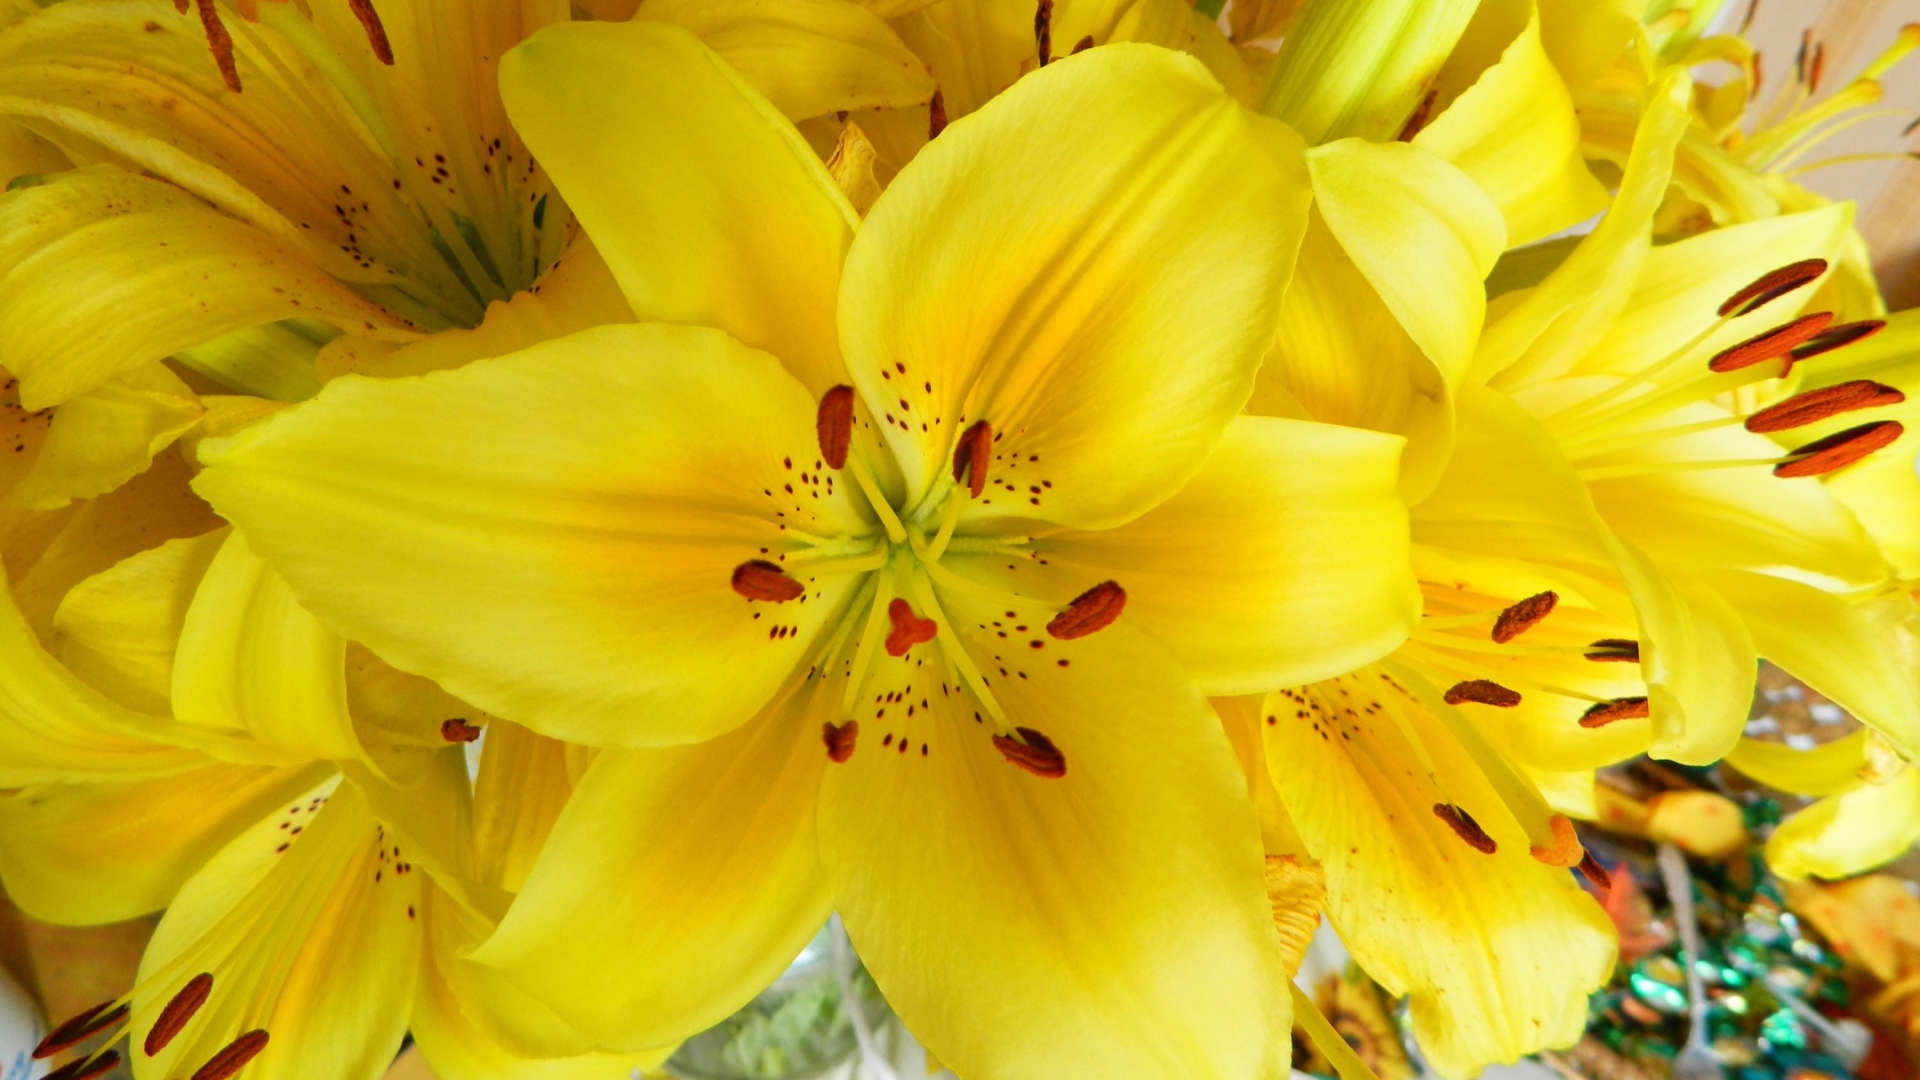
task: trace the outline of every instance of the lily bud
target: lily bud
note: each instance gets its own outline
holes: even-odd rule
[[[1261,112],[1290,124],[1312,146],[1350,136],[1383,142],[1394,138],[1420,105],[1434,79],[1475,12],[1477,0],[1310,0],[1288,33],[1260,103]]]

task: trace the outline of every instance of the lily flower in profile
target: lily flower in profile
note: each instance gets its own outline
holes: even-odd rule
[[[1331,675],[1388,651],[1404,637],[1413,609],[1394,436],[1240,413],[1272,334],[1308,197],[1297,138],[1234,103],[1197,62],[1145,45],[1106,46],[1053,62],[947,129],[905,167],[862,222],[795,129],[684,31],[641,23],[552,29],[508,56],[502,76],[509,107],[642,319],[415,379],[340,379],[313,401],[202,450],[199,490],[236,522],[317,613],[395,664],[541,733],[601,747],[498,930],[469,954],[606,1046],[654,1046],[715,1022],[763,986],[836,907],[885,993],[933,1052],[965,1073],[1069,1067],[1105,1075],[1255,1076],[1285,1061],[1288,1003],[1259,845],[1234,757],[1204,696]]]
[[[1920,710],[1900,659],[1903,644],[1871,601],[1888,586],[1888,567],[1865,530],[1826,484],[1898,436],[1898,389],[1862,377],[1841,390],[1817,389],[1878,323],[1842,323],[1813,304],[1851,222],[1845,206],[1819,208],[1653,247],[1652,222],[1668,186],[1672,148],[1686,127],[1686,83],[1673,76],[1649,100],[1628,168],[1606,219],[1518,288],[1502,280],[1487,323],[1425,414],[1443,411],[1451,433],[1425,441],[1432,463],[1411,504],[1413,559],[1425,602],[1421,626],[1390,658],[1346,677],[1222,706],[1263,814],[1268,855],[1317,865],[1326,878],[1326,912],[1362,965],[1392,993],[1409,995],[1415,1034],[1437,1070],[1456,1076],[1579,1036],[1587,997],[1609,974],[1613,945],[1605,917],[1560,868],[1576,866],[1600,884],[1607,873],[1585,854],[1569,818],[1594,816],[1591,769],[1641,753],[1705,764],[1735,747],[1747,711],[1756,656],[1767,656],[1845,703],[1907,753],[1920,737]],[[1416,436],[1419,412],[1352,377],[1387,347],[1432,360],[1422,320],[1341,315],[1357,288],[1315,297],[1296,286],[1288,300],[1325,332],[1291,342],[1292,356],[1263,370],[1255,411],[1366,423]],[[1379,262],[1365,278],[1379,295],[1417,297],[1424,283]],[[1851,432],[1841,437],[1808,426],[1816,420]]]

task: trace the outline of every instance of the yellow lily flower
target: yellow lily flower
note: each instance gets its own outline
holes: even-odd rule
[[[20,401],[29,411],[63,403],[168,355],[226,388],[296,400],[318,387],[301,369],[331,337],[345,366],[434,330],[477,325],[488,306],[527,290],[557,261],[571,231],[568,211],[511,127],[494,89],[497,57],[536,28],[567,19],[566,5],[408,3],[380,15],[368,0],[319,5],[198,0],[198,21],[157,0],[118,0],[50,8],[0,33],[0,114],[53,142],[76,162],[115,161],[10,197],[8,274],[0,280],[0,323],[9,331],[0,362],[20,383]],[[924,102],[932,81],[880,20],[849,0],[691,5],[658,0],[645,15],[692,25],[797,119],[828,111]]]
[[[1268,853],[1317,859],[1326,872],[1328,915],[1370,974],[1411,1000],[1416,1036],[1443,1074],[1456,1075],[1578,1037],[1586,994],[1606,978],[1613,954],[1605,919],[1556,867],[1583,861],[1566,814],[1593,817],[1591,769],[1642,752],[1705,764],[1733,748],[1747,711],[1756,655],[1767,655],[1843,701],[1910,753],[1920,716],[1900,637],[1865,599],[1886,586],[1887,569],[1862,526],[1818,479],[1871,448],[1861,442],[1815,453],[1788,391],[1763,388],[1790,355],[1802,375],[1846,362],[1839,348],[1875,328],[1833,326],[1827,314],[1793,317],[1827,276],[1823,260],[1724,307],[1761,265],[1837,256],[1851,221],[1843,206],[1789,215],[1655,248],[1649,237],[1686,119],[1684,78],[1669,78],[1649,97],[1619,193],[1605,220],[1551,271],[1498,298],[1443,413],[1457,431],[1411,508],[1414,563],[1425,597],[1423,625],[1390,660],[1348,678],[1286,691],[1240,709],[1235,747],[1257,762],[1252,783],[1271,782]],[[1314,371],[1362,370],[1385,318],[1321,318],[1333,330],[1297,349],[1318,367],[1268,365],[1254,409],[1318,417],[1331,398],[1307,382]],[[1414,432],[1414,412],[1380,410],[1373,424]],[[1768,419],[1789,414],[1791,434],[1769,435]],[[1294,768],[1306,754],[1320,755],[1316,770]]]
[[[665,1054],[598,1056],[578,1032],[524,1016],[520,1001],[465,973],[452,927],[491,925],[515,882],[501,869],[527,841],[514,830],[545,830],[565,793],[548,774],[504,789],[495,777],[526,771],[520,759],[552,757],[532,736],[506,731],[488,752],[472,813],[460,741],[479,735],[479,715],[426,682],[394,671],[321,627],[231,530],[220,530],[136,554],[70,589],[54,614],[53,657],[22,645],[7,657],[39,656],[46,674],[66,673],[76,697],[110,716],[108,698],[174,709],[176,722],[156,717],[139,734],[166,769],[137,777],[110,772],[28,785],[0,799],[0,874],[12,898],[39,918],[65,923],[115,922],[166,907],[132,991],[69,1024],[42,1048],[50,1052],[122,1024],[136,1037],[134,1076],[204,1075],[376,1077],[384,1072],[411,1022],[444,1076],[505,1078],[524,1067],[562,1075],[656,1064]],[[114,1063],[113,1052],[76,1059],[70,1071],[87,1076]]]
[[[1671,236],[1693,235],[1714,228],[1822,207],[1829,201],[1800,185],[1798,177],[1854,157],[1814,157],[1826,139],[1861,122],[1904,113],[1882,105],[1882,78],[1920,44],[1920,24],[1908,24],[1886,50],[1841,87],[1821,97],[1822,85],[1834,83],[1822,46],[1808,38],[1795,59],[1792,78],[1762,100],[1758,52],[1739,34],[1699,35],[1712,12],[1683,10],[1693,5],[1652,5],[1646,14],[1650,43],[1659,48],[1659,63],[1679,69],[1732,67],[1733,76],[1717,86],[1700,86],[1690,99],[1692,121],[1677,147],[1671,186],[1658,220],[1658,231]],[[1589,154],[1622,165],[1628,152],[1639,86],[1645,82],[1639,57],[1624,57],[1580,99],[1582,129]],[[1836,261],[1838,272],[1822,286],[1831,294],[1816,301],[1846,321],[1885,315],[1864,238],[1852,231]]]
[[[1235,105],[1197,62],[1139,44],[1101,48],[1039,70],[933,140],[859,221],[800,134],[684,31],[635,23],[554,29],[508,56],[502,80],[512,111],[642,318],[675,321],[600,329],[417,380],[338,380],[312,402],[202,450],[200,486],[327,620],[396,662],[533,729],[602,746],[499,929],[471,955],[607,1046],[652,1046],[718,1020],[764,984],[836,907],[886,994],[939,1058],[970,1074],[1071,1067],[1113,1075],[1251,1076],[1284,1062],[1288,1010],[1259,850],[1231,753],[1200,690],[1230,691],[1342,670],[1393,647],[1411,614],[1392,436],[1237,415],[1270,335],[1308,192],[1297,138]]]

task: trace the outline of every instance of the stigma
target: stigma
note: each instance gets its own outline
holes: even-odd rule
[[[888,605],[888,615],[891,625],[891,630],[884,642],[887,653],[894,657],[902,657],[915,645],[931,641],[937,636],[938,626],[934,620],[917,616],[907,600],[895,597]]]

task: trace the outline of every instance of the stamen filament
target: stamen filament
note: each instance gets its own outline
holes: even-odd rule
[[[957,537],[951,540],[943,553],[948,552],[959,554],[1024,554],[1025,546],[1031,541],[1031,537],[1001,538],[972,536],[974,537]]]
[[[936,562],[945,552],[966,504],[966,500],[949,496],[947,500],[939,529],[924,558],[928,562]]]
[[[890,550],[884,546],[876,546],[872,551],[860,555],[823,557],[815,561],[807,561],[805,557],[812,552],[801,552],[783,565],[791,572],[820,576],[826,576],[861,573],[878,569],[887,563]]]
[[[1579,474],[1584,481],[1615,479],[1645,474],[1704,470],[1753,466],[1778,466],[1791,460],[1791,456],[1763,459],[1724,459],[1678,462],[1645,462],[1636,464],[1605,467],[1579,468]]]
[[[907,539],[906,530],[881,490],[864,458],[856,453],[848,457],[846,471],[854,475],[863,493],[881,521],[889,540],[896,545]]]
[[[853,661],[840,710],[842,717],[852,717],[861,698],[865,680],[874,652],[888,632],[889,624],[887,609],[894,593],[894,582],[892,573],[882,572],[874,576],[874,591],[868,610],[868,616]]]
[[[944,612],[932,588],[924,578],[916,576],[908,581],[921,611],[937,625],[936,641],[951,666],[958,671],[997,725],[1003,735],[1015,729],[991,690],[985,677],[974,663]],[[932,569],[934,564],[923,564],[923,568]]]

